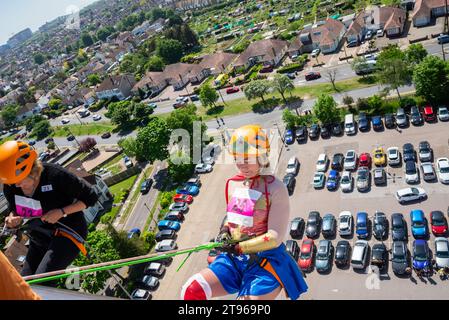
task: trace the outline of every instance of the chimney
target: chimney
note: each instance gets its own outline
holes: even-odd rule
[[[272,47],[272,51],[274,55],[275,58],[276,56],[276,52],[274,48],[275,47]]]

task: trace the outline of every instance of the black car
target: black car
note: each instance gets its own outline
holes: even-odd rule
[[[148,192],[150,189],[153,183],[153,179],[149,178],[151,179],[148,179],[142,182],[141,187],[141,193],[144,194],[148,193]]]
[[[388,260],[388,252],[386,246],[382,243],[377,243],[372,247],[371,264],[377,266],[381,270],[385,268],[387,264]]]
[[[406,269],[409,267],[410,263],[410,257],[409,252],[408,252],[406,243],[402,241],[394,241],[392,247],[392,266],[393,272],[397,275],[402,275],[406,274]]]
[[[54,142],[54,139],[50,137],[48,138],[47,138],[43,141],[47,144],[51,142]]]
[[[288,253],[292,256],[295,261],[298,261],[299,256],[300,252],[300,249],[296,241],[294,240],[287,240],[285,246],[286,244],[286,249]]]
[[[288,174],[284,176],[283,181],[283,182],[287,189],[290,196],[293,194],[296,183],[296,179],[294,174]]]
[[[333,170],[337,170],[339,171],[343,170],[344,164],[344,156],[342,153],[338,153],[334,155],[332,160],[331,167]]]
[[[68,135],[70,136],[67,136],[67,140],[70,141],[76,140],[74,139],[76,138],[72,135]]]
[[[385,127],[389,129],[391,129],[395,127],[395,120],[393,114],[387,113],[389,114],[385,114],[384,121]]]
[[[411,143],[407,143],[403,145],[403,160],[405,164],[408,161],[415,161],[416,163],[416,153],[412,144]]]
[[[293,219],[290,224],[290,232],[289,232],[292,239],[296,239],[297,240],[301,239],[303,235],[305,227],[305,223],[303,218],[299,217],[297,217]]]
[[[423,123],[423,118],[420,112],[419,111],[418,107],[414,106],[411,109],[411,113],[410,115],[411,119],[411,123],[416,126],[417,125],[419,125]]]
[[[350,256],[351,251],[351,247],[349,242],[346,240],[342,240],[337,243],[337,244],[335,252],[335,262],[337,267],[344,267],[348,265],[350,261],[351,255]]]
[[[315,139],[319,137],[320,132],[320,128],[318,124],[312,124],[309,131],[309,136],[311,139]]]
[[[388,220],[383,212],[375,212],[373,223],[373,234],[376,239],[381,241],[387,238],[388,236]]]
[[[107,139],[111,137],[111,133],[109,132],[105,132],[107,133],[103,133],[101,136],[102,139]]]
[[[335,217],[331,214],[327,214],[323,217],[322,222],[322,233],[325,238],[334,236],[336,233],[336,221]]]
[[[330,138],[331,134],[331,131],[328,125],[323,125],[321,129],[321,138]]]
[[[339,135],[343,134],[343,130],[341,124],[339,123],[334,123],[331,125],[331,129],[332,135],[337,136],[341,136]]]
[[[295,131],[295,136],[298,142],[298,143],[306,140],[307,138],[307,133],[308,135],[307,128],[304,126],[299,126]]]
[[[408,232],[406,222],[404,219],[403,215],[400,213],[393,213],[391,217],[392,241],[407,241],[408,239]]]
[[[309,213],[309,214],[306,226],[306,236],[313,239],[319,236],[321,224],[321,218],[319,212],[315,211],[313,211]]]
[[[358,122],[358,126],[360,131],[368,131],[370,127],[370,124],[367,116],[365,112],[361,112],[359,113]]]
[[[174,230],[168,229],[167,230],[163,230],[158,232],[155,237],[156,242],[160,242],[163,240],[167,240],[175,239],[176,237],[176,233]]]

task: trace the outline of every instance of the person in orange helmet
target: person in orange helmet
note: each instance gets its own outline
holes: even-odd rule
[[[225,295],[237,293],[238,299],[261,300],[274,300],[283,289],[289,298],[295,300],[303,293],[307,291],[308,287],[296,262],[287,251],[283,241],[287,234],[290,211],[288,192],[282,181],[271,175],[263,174],[262,169],[269,167],[268,155],[270,151],[269,137],[261,127],[256,125],[247,125],[236,130],[230,139],[229,152],[233,156],[239,173],[227,181],[225,190],[226,210],[227,218],[216,241],[225,243],[221,254],[216,257],[209,267],[194,275],[183,285],[181,292],[181,299],[188,300],[203,300]]]
[[[80,252],[80,247],[73,238],[60,232],[57,226],[61,224],[71,229],[79,236],[86,240],[87,234],[87,224],[82,211],[88,207],[92,206],[97,202],[98,197],[93,188],[66,169],[54,164],[44,163],[37,159],[37,154],[33,147],[22,141],[8,141],[0,146],[0,183],[4,184],[3,189],[4,195],[9,205],[10,213],[5,222],[7,227],[12,229],[19,227],[24,219],[28,219],[27,226],[29,230],[30,244],[21,274],[25,276],[65,269],[73,262]]]

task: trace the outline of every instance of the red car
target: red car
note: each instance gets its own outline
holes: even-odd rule
[[[193,202],[193,197],[191,195],[181,194],[177,194],[173,197],[173,201],[176,202],[184,202],[190,204]]]
[[[431,215],[431,228],[434,235],[439,236],[446,236],[448,229],[447,221],[446,220],[443,213],[440,211],[432,211],[430,215]]]
[[[371,166],[371,157],[369,153],[362,153],[359,158],[359,166],[362,167],[366,167],[370,168]]]
[[[304,271],[308,271],[312,269],[313,259],[315,248],[314,241],[311,239],[305,239],[302,243],[299,257],[298,262],[299,267]]]
[[[232,88],[228,88],[226,91],[227,94],[230,94],[235,93],[241,90],[237,87],[230,87]]]
[[[216,249],[212,249],[212,251],[211,249],[208,255],[207,260],[207,261],[209,265],[214,262],[214,261],[216,258],[220,253],[220,251]]]
[[[424,113],[423,111],[425,121],[430,122],[436,121],[436,116],[434,111],[431,105],[426,105],[424,108]]]
[[[269,65],[265,66],[258,72],[261,73],[268,73],[273,71],[273,66]]]
[[[317,79],[321,77],[321,74],[318,72],[310,72],[305,75],[305,80],[308,81]]]

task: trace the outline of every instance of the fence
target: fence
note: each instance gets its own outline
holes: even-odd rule
[[[118,183],[128,178],[141,172],[142,169],[141,168],[137,166],[133,166],[132,168],[127,169],[127,170],[108,178],[104,179],[105,184],[109,187],[110,186]]]

